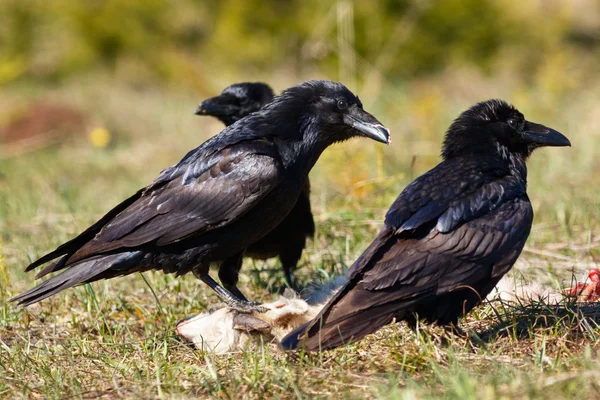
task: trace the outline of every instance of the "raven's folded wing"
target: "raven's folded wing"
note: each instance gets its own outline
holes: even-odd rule
[[[74,255],[73,260],[102,252],[113,251],[119,248],[134,248],[149,243],[162,246],[174,243],[193,235],[202,233],[231,223],[254,208],[274,188],[280,184],[282,168],[279,159],[270,155],[234,149],[221,153],[218,162],[191,179],[188,175],[171,181],[145,196],[141,198],[107,224],[97,235]]]
[[[418,178],[405,188],[391,206],[386,215],[385,222],[387,226],[395,228],[399,232],[413,230],[439,217],[454,203],[455,207],[463,205],[461,198],[481,192],[481,188],[507,176],[508,170],[492,163],[479,160],[455,160],[445,161]]]
[[[155,182],[114,215],[106,216],[102,219],[104,225],[95,231],[93,236],[67,253],[67,259],[57,268],[52,268],[48,272],[57,270],[88,257],[100,254],[122,250],[126,251],[151,243],[160,246],[176,243],[190,236],[224,226],[236,220],[251,210],[274,188],[281,182],[282,165],[275,148],[270,142],[259,140],[238,143],[193,163],[180,163],[180,170],[175,173],[171,172],[172,179],[168,181]]]

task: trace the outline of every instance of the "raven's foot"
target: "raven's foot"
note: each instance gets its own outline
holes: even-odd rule
[[[208,275],[200,273],[196,276],[213,289],[222,301],[230,308],[239,312],[248,314],[253,312],[264,313],[268,311],[268,309],[260,305],[260,303],[252,302],[248,301],[238,289],[234,286],[231,291],[222,287],[218,284]]]
[[[464,338],[468,337],[468,333],[463,330],[457,323],[452,323],[450,324],[445,326],[444,329],[447,334],[453,334],[459,337]]]
[[[238,300],[233,300],[227,305],[232,309],[240,313],[247,314],[254,312],[261,313],[266,313],[269,309],[261,305],[261,303],[248,301]]]
[[[214,312],[218,310],[228,306],[228,304],[222,301],[217,303],[209,305],[207,308],[208,313],[212,314]]]
[[[287,267],[284,266],[284,270],[285,280],[288,288],[289,288],[299,293],[300,292],[300,288],[292,274],[292,272],[293,268]],[[294,267],[295,267],[297,260],[293,263]],[[285,291],[285,286],[284,289]]]

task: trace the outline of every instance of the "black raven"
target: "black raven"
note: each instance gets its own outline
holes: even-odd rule
[[[224,89],[220,95],[206,100],[197,106],[195,113],[197,115],[206,115],[216,117],[227,126],[232,124],[242,118],[260,109],[272,100],[274,96],[273,90],[267,84],[259,82],[253,83],[245,82],[231,85]]]
[[[223,270],[232,264],[220,264],[219,271],[222,287],[208,275],[210,264],[243,254],[246,248],[269,232],[282,221],[295,204],[308,174],[322,152],[331,144],[357,136],[364,136],[389,144],[389,131],[370,114],[363,110],[360,100],[342,84],[326,81],[308,81],[285,91],[262,109],[235,123],[190,152],[177,164],[162,171],[152,183],[118,205],[78,236],[28,266],[28,271],[56,258],[60,259],[48,265],[38,274],[38,278],[62,269],[66,270],[11,300],[25,306],[36,302],[78,284],[155,269],[180,275],[190,272],[211,287],[226,303],[242,311],[263,310],[254,303],[248,302],[237,288],[238,270]]]
[[[285,349],[304,348],[309,351],[332,348],[357,341],[394,320],[416,324],[416,318],[441,325],[456,325],[458,318],[480,303],[515,262],[522,250],[531,228],[533,211],[526,192],[526,160],[534,149],[544,146],[570,146],[569,140],[558,132],[544,126],[527,121],[517,109],[501,100],[490,100],[475,105],[457,118],[446,133],[442,153],[443,161],[406,187],[392,205],[386,216],[384,226],[375,239],[347,272],[348,281],[326,305],[315,319],[286,336],[280,345]]]
[[[278,256],[281,262],[287,284],[291,287],[295,287],[292,280],[292,273],[296,268],[299,259],[306,244],[306,238],[314,236],[315,226],[310,203],[310,183],[308,177],[297,202],[291,211],[280,224],[265,236],[249,246],[244,255],[256,259],[266,259]],[[271,101],[274,96],[272,89],[265,83],[246,83],[234,84],[225,88],[220,95],[203,101],[196,109],[196,114],[214,116],[223,122],[227,126],[253,112],[258,110]],[[241,263],[243,259],[239,258],[225,261]]]

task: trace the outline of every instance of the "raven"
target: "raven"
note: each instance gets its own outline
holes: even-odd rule
[[[331,144],[357,136],[364,136],[389,144],[389,131],[369,113],[365,112],[359,99],[342,84],[328,81],[309,81],[288,89],[261,110],[238,121],[185,155],[179,163],[162,171],[154,181],[118,205],[80,235],[29,265],[26,272],[59,257],[38,273],[37,278],[62,269],[66,270],[11,300],[27,306],[75,285],[155,269],[179,275],[191,272],[210,287],[229,305],[241,311],[264,311],[255,303],[249,302],[236,287],[239,270],[223,268],[240,264],[222,263],[228,258],[241,256],[247,247],[268,233],[284,219],[296,202],[308,174],[322,152]],[[209,276],[210,262],[220,263],[219,275],[223,287]]]
[[[245,82],[231,85],[224,89],[220,95],[206,100],[197,106],[195,113],[197,115],[206,115],[216,117],[227,126],[232,124],[242,118],[260,109],[272,100],[274,96],[273,90],[267,84],[259,82],[253,83]]]
[[[244,255],[256,259],[265,259],[278,256],[281,262],[286,281],[289,287],[295,287],[292,280],[292,273],[296,268],[299,259],[306,244],[306,238],[314,236],[315,226],[310,203],[310,183],[308,177],[304,184],[303,189],[294,207],[281,223],[264,237],[249,246]],[[249,114],[258,110],[271,101],[274,96],[272,89],[265,83],[237,83],[225,88],[220,95],[203,101],[196,109],[196,115],[208,115],[216,117],[227,126]],[[241,263],[242,259],[238,258],[230,261]]]
[[[386,214],[384,226],[373,241],[347,272],[348,282],[331,299],[315,319],[290,333],[281,341],[281,347],[288,350],[303,347],[309,351],[334,348],[343,344],[355,342],[394,320],[405,320],[413,327],[419,317],[429,323],[456,326],[458,319],[480,303],[510,269],[522,251],[532,225],[533,211],[526,192],[526,160],[535,148],[546,146],[570,146],[569,140],[557,131],[526,120],[517,109],[501,100],[490,100],[476,104],[457,118],[446,133],[442,153],[442,162],[407,186],[400,194]]]

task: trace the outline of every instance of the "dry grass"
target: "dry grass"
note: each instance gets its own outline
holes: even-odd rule
[[[187,278],[178,293],[175,281],[151,274],[151,284],[159,294],[161,307],[157,306],[150,291],[137,278],[133,288],[123,283],[92,289],[84,287],[24,312],[4,307],[0,367],[3,373],[2,386],[3,395],[9,397],[95,397],[101,394],[111,397],[142,397],[147,398],[208,396],[221,398],[306,397],[410,397],[411,392],[421,397],[480,398],[481,392],[498,397],[536,397],[571,398],[576,394],[583,398],[593,398],[600,375],[597,361],[600,306],[550,308],[540,303],[511,308],[488,305],[477,310],[462,325],[469,333],[469,337],[459,337],[438,328],[422,327],[415,333],[402,325],[387,327],[358,344],[323,354],[281,354],[269,343],[245,352],[217,357],[194,350],[174,336],[172,328],[177,319],[200,307],[192,298],[196,284]]]

